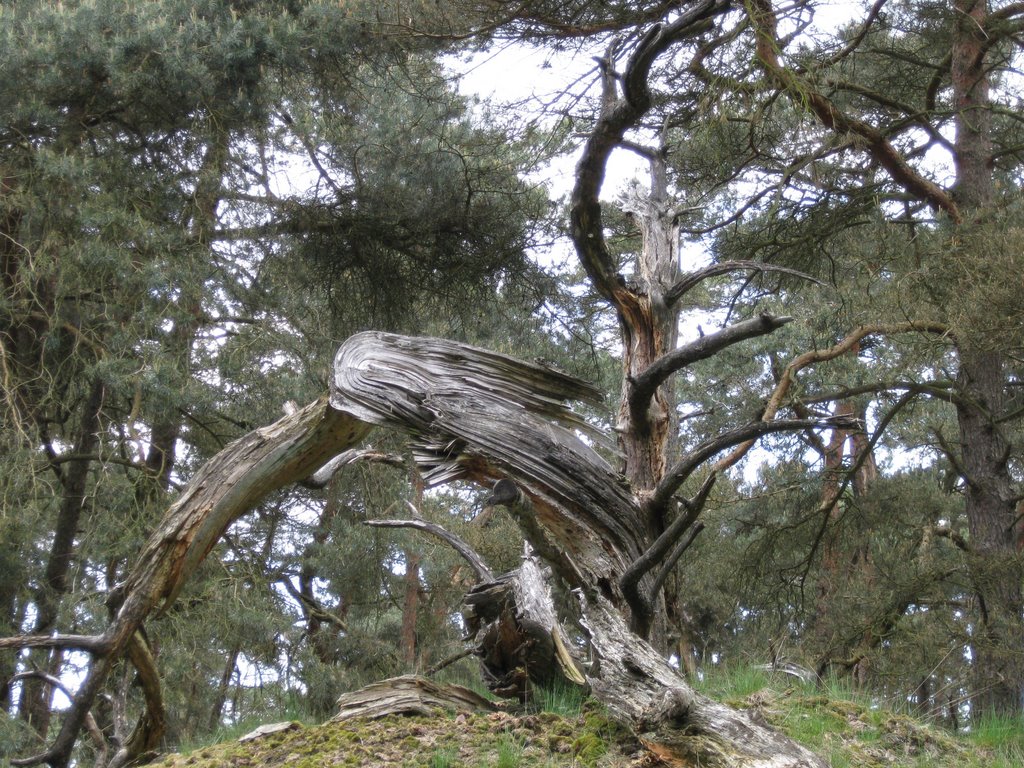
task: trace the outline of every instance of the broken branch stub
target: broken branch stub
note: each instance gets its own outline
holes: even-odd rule
[[[491,487],[496,481],[511,476],[528,501],[528,513],[560,545],[562,562],[551,562],[571,585],[592,589],[611,572],[620,572],[641,550],[642,514],[623,478],[592,448],[576,435],[576,429],[598,438],[600,434],[565,406],[569,399],[599,400],[595,388],[570,376],[500,354],[441,339],[403,337],[381,333],[361,333],[347,340],[335,357],[331,406],[360,420],[410,431],[416,441],[414,456],[429,485],[466,478]]]

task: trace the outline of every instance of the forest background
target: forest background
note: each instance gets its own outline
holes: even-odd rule
[[[687,521],[657,590],[664,609],[646,636],[687,676],[713,665],[790,662],[820,675],[847,675],[866,691],[957,728],[987,713],[1019,718],[1024,700],[1021,473],[1021,167],[1020,50],[1024,3],[876,0],[842,25],[811,25],[818,3],[534,2],[521,3],[88,1],[63,3],[17,2],[0,8],[0,395],[0,635],[14,638],[0,655],[0,749],[24,756],[48,743],[92,657],[71,643],[49,648],[17,638],[97,635],[146,539],[199,466],[235,439],[326,392],[337,344],[364,329],[450,338],[556,367],[595,384],[607,397],[579,412],[614,441],[597,446],[638,493],[700,501],[665,511],[662,528]],[[330,478],[277,492],[230,528],[166,613],[146,626],[159,668],[167,717],[164,744],[193,740],[229,722],[295,707],[326,717],[339,693],[389,675],[432,669],[464,651],[459,604],[474,577],[452,548],[410,532],[370,528],[363,521],[415,513],[461,536],[498,572],[519,564],[524,536],[509,511],[483,505],[487,490],[452,483],[427,491],[405,440],[379,431]],[[511,42],[590,63],[541,105],[467,99],[445,63]],[[93,712],[99,731],[125,744],[142,701],[133,665],[110,676]],[[552,200],[536,170],[566,154],[580,158],[569,196]],[[641,159],[642,176],[618,190],[601,188],[612,150]],[[644,47],[697,8],[705,17],[657,49]],[[654,318],[651,349],[634,348],[638,319]],[[586,651],[568,596],[560,595],[566,629]],[[478,675],[471,656],[444,667],[456,679]],[[636,384],[650,385],[650,409],[634,407]],[[786,416],[790,429],[741,431]],[[659,435],[659,444],[636,441],[637,426]],[[756,458],[738,452],[760,437]],[[669,371],[643,377],[663,357]]]

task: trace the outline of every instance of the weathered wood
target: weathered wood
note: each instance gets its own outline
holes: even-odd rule
[[[475,645],[482,664],[485,681],[493,692],[501,696],[527,702],[532,696],[534,686],[586,686],[581,666],[569,649],[569,643],[558,620],[544,567],[526,544],[522,564],[516,570],[475,586],[465,595],[463,616],[467,629],[467,640]]]
[[[305,478],[338,453],[353,446],[368,433],[370,425],[330,408],[325,397],[268,426],[254,431],[230,445],[205,464],[172,505],[157,530],[151,535],[128,579],[113,592],[109,601],[116,614],[104,633],[96,639],[94,661],[73,702],[51,747],[44,753],[19,761],[25,765],[45,762],[57,768],[68,765],[75,741],[98,694],[118,659],[130,649],[149,685],[158,685],[132,640],[154,609],[161,605],[165,611],[174,601],[181,588],[232,522],[247,512],[272,491]],[[159,728],[163,717],[152,709],[160,700],[151,686],[147,693],[148,710],[131,740],[132,750],[146,748]],[[117,759],[132,760],[138,755],[129,753]]]
[[[261,725],[252,731],[240,737],[238,741],[242,743],[255,740],[270,735],[295,730],[299,730],[303,727],[300,723],[292,721],[285,721],[277,723]]]
[[[175,600],[185,581],[209,552],[230,524],[250,510],[270,492],[303,479],[313,473],[334,456],[361,441],[370,430],[367,424],[338,412],[321,399],[270,425],[253,431],[226,448],[205,464],[177,499],[143,549],[138,562],[122,588],[124,592],[146,600],[154,606],[162,602],[165,611]]]
[[[569,426],[579,424],[561,403],[581,385],[544,369],[489,352],[437,339],[408,339],[387,334],[360,334],[344,344],[336,357],[332,405],[360,419],[409,430],[420,442],[414,455],[428,478],[468,478],[495,487],[488,503],[506,505],[540,554],[577,594],[595,662],[585,675],[595,694],[620,718],[641,733],[649,745],[671,759],[705,761],[730,756],[730,764],[779,768],[818,768],[825,764],[813,754],[746,715],[697,695],[659,653],[632,629],[629,621],[630,607],[618,583],[624,571],[648,547],[641,504],[602,458],[573,434]],[[473,589],[465,600],[476,611],[469,632],[507,632],[513,621],[494,621],[508,610],[514,576],[508,575]],[[499,654],[519,649],[511,638],[496,637],[483,644]],[[530,650],[545,652],[543,622],[539,622]],[[528,684],[528,661],[521,677],[504,680],[513,692]],[[519,665],[502,657],[490,660],[496,669],[513,670]]]
[[[392,715],[421,715],[428,716],[447,710],[470,711],[495,711],[496,707],[491,702],[468,688],[452,684],[442,685],[420,676],[408,675],[385,680],[372,684],[354,692],[342,695],[338,700],[339,712],[331,721],[339,722],[355,718],[377,719]]]

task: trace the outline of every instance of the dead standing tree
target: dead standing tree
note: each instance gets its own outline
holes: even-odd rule
[[[665,26],[656,27],[636,45],[621,77],[614,74],[610,55],[604,65],[604,107],[579,164],[572,208],[573,238],[592,285],[618,312],[624,344],[624,383],[619,432],[626,473],[620,474],[575,434],[588,426],[564,407],[565,400],[596,398],[594,389],[567,376],[493,353],[435,339],[412,339],[382,334],[360,334],[338,351],[332,395],[246,436],[213,458],[193,479],[147,543],[133,572],[109,600],[113,618],[104,634],[93,637],[23,637],[0,641],[0,647],[69,647],[86,651],[94,659],[53,744],[46,752],[14,763],[66,766],[92,706],[116,661],[127,656],[140,673],[147,707],[134,732],[114,752],[109,765],[122,765],[159,744],[164,718],[158,678],[143,628],[147,617],[172,605],[184,582],[232,523],[271,491],[306,478],[331,457],[359,443],[373,424],[410,432],[416,442],[414,456],[431,484],[463,478],[494,488],[493,502],[507,505],[532,547],[576,597],[594,661],[585,675],[593,693],[661,755],[708,765],[822,766],[820,759],[750,717],[704,698],[688,687],[657,648],[664,580],[698,529],[697,518],[721,464],[711,471],[693,499],[678,500],[675,494],[702,464],[720,452],[773,432],[834,425],[833,421],[779,420],[772,414],[702,443],[669,468],[666,453],[671,405],[661,386],[676,372],[748,337],[771,332],[789,319],[761,315],[677,349],[675,331],[680,297],[704,278],[736,269],[765,269],[765,265],[742,262],[714,266],[695,274],[678,275],[672,217],[657,192],[661,157],[651,153],[654,184],[637,284],[629,286],[616,272],[603,238],[599,195],[607,157],[648,110],[647,74],[657,56],[703,29],[726,4],[705,1]]]
[[[0,641],[0,647],[55,646],[79,648],[94,658],[54,743],[45,753],[13,762],[66,766],[92,706],[115,662],[126,655],[140,672],[148,705],[132,737],[113,755],[110,765],[121,765],[158,744],[163,718],[158,681],[143,629],[147,618],[171,605],[185,581],[231,523],[275,489],[307,477],[332,456],[360,442],[373,425],[398,428],[413,436],[415,456],[429,481],[464,479],[495,487],[496,502],[508,504],[531,544],[579,599],[582,621],[595,661],[586,674],[593,693],[662,755],[727,765],[822,766],[820,759],[750,717],[694,693],[652,645],[633,630],[634,611],[623,585],[639,563],[664,564],[670,548],[652,546],[643,506],[622,476],[576,435],[587,426],[563,405],[567,399],[596,398],[594,389],[570,377],[498,354],[447,341],[365,333],[351,338],[338,352],[331,400],[322,399],[237,441],[208,462],[186,488],[145,547],[131,575],[112,598],[114,617],[103,635],[26,637]],[[716,443],[715,448],[772,431],[807,428],[816,422],[781,420],[753,424]],[[690,457],[695,462],[710,455],[706,446]],[[649,589],[655,583],[646,576],[637,582]]]

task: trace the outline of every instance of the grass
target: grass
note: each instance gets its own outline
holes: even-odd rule
[[[498,744],[497,751],[497,760],[495,764],[495,768],[521,768],[525,746],[522,740],[513,734],[505,732],[502,736]]]
[[[712,698],[722,701],[739,698],[744,698],[769,686],[770,682],[769,672],[759,668],[746,665],[722,665],[703,672],[699,678],[694,683],[694,687],[700,692]]]
[[[1024,721],[1012,718],[988,718],[972,725],[967,733],[955,733],[913,717],[907,705],[894,707],[855,689],[844,678],[832,678],[817,684],[805,684],[794,678],[755,667],[725,666],[707,670],[694,686],[702,693],[736,707],[757,710],[760,715],[793,738],[826,758],[832,768],[1024,768]]]
[[[993,716],[984,718],[972,725],[966,737],[967,741],[982,751],[989,754],[991,762],[985,764],[994,768],[1019,768],[1024,765],[1024,723],[1019,719],[1008,717]]]
[[[434,752],[431,756],[428,765],[429,768],[453,768],[456,766],[454,751],[446,749],[442,749]]]
[[[534,688],[532,707],[535,711],[551,713],[569,718],[579,717],[588,698],[588,692],[582,687],[562,682],[549,686]]]

